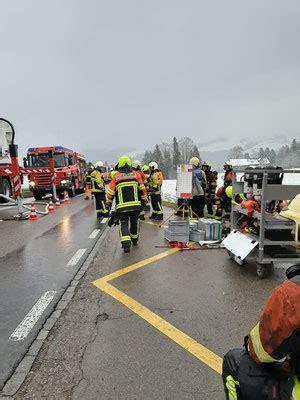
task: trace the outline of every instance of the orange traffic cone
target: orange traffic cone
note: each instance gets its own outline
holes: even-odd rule
[[[30,212],[29,219],[31,221],[38,220],[38,218],[35,207],[34,203],[32,203],[30,208]]]
[[[56,201],[55,206],[56,208],[60,208],[61,206],[59,196],[56,196]]]
[[[68,193],[65,189],[64,194],[64,204],[66,204],[70,203],[69,196],[68,197]]]
[[[48,213],[54,213],[55,211],[55,209],[53,203],[52,198],[50,198],[49,203],[48,209]]]

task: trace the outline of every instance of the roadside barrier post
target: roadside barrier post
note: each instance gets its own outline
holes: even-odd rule
[[[21,179],[18,161],[18,158],[17,145],[11,144],[9,146],[9,150],[12,166],[12,171],[13,175],[12,180],[13,188],[17,203],[18,207],[18,211],[21,216],[23,213],[23,206],[21,196],[22,192],[21,185]]]
[[[55,181],[55,171],[54,164],[53,151],[51,150],[48,151],[49,163],[49,167],[51,171],[52,177],[52,191],[54,202],[56,202],[57,196],[56,186]]]

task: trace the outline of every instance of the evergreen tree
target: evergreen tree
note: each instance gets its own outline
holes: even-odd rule
[[[153,156],[152,152],[147,150],[144,154],[143,158],[142,159],[142,163],[143,165],[146,164],[148,165],[152,160],[153,162]]]
[[[172,178],[172,160],[171,155],[169,150],[165,149],[163,155],[163,169],[165,178],[168,179]]]
[[[199,158],[200,162],[201,165],[202,163],[198,147],[195,145],[194,145],[190,154],[190,158],[195,157]]]
[[[259,150],[258,155],[258,159],[263,159],[267,156],[265,156],[265,152],[263,148],[261,147]]]
[[[247,151],[244,155],[245,160],[246,159],[250,159],[251,158],[249,153]]]
[[[292,152],[296,152],[298,149],[298,145],[296,139],[293,139],[293,140],[291,144],[291,148],[290,148]]]
[[[173,166],[173,170],[176,171],[178,165],[180,164],[181,160],[181,155],[179,149],[179,145],[175,136],[173,139],[173,161],[172,159]]]
[[[270,155],[271,151],[269,147],[266,147],[265,152],[265,157],[269,159],[270,159]]]
[[[163,156],[158,144],[156,144],[153,153],[153,161],[157,162],[159,168],[161,168],[164,163],[163,160]]]
[[[271,164],[271,165],[275,166],[277,161],[276,158],[277,158],[276,153],[274,149],[271,149],[270,153],[269,160]]]

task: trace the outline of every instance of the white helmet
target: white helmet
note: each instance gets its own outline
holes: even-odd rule
[[[104,167],[104,163],[101,161],[97,161],[95,164],[95,168],[99,169]]]
[[[149,164],[149,168],[152,170],[154,170],[158,169],[158,164],[157,163],[153,161],[154,162],[150,162]]]
[[[134,160],[132,163],[132,167],[136,169],[141,169],[141,162],[138,160]]]

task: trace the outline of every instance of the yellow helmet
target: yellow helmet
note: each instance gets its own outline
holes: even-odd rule
[[[142,171],[146,173],[148,173],[150,170],[148,165],[143,165],[142,167]]]
[[[204,161],[202,165],[204,166],[211,167],[211,162],[209,161],[205,161],[205,163]]]
[[[194,165],[192,166],[198,167],[200,163],[200,161],[198,157],[192,157],[190,160],[189,164]]]
[[[118,168],[129,167],[131,166],[131,162],[129,157],[125,155],[124,155],[120,157],[118,161]]]
[[[225,190],[225,193],[228,198],[232,199],[233,191],[233,190],[232,186],[228,186]]]
[[[134,160],[132,163],[132,167],[136,169],[141,169],[141,162],[138,160]]]

